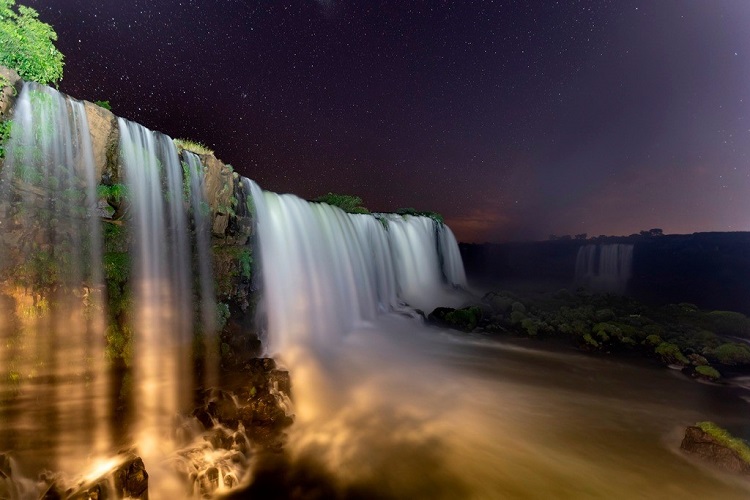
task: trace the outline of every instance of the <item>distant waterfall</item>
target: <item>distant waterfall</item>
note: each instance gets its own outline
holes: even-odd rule
[[[11,137],[7,145],[5,163],[0,176],[0,319],[0,449],[13,449],[16,441],[48,460],[46,467],[74,470],[89,456],[108,451],[111,440],[109,430],[108,382],[104,356],[104,328],[102,286],[102,236],[96,206],[97,185],[89,126],[83,104],[48,87],[26,82],[15,104]]]
[[[633,244],[605,244],[603,245],[585,245],[580,247],[577,255],[575,271],[575,280],[577,285],[589,287],[593,290],[614,293],[624,293],[632,274]]]
[[[262,191],[256,183],[245,179],[255,202],[264,286],[263,290],[270,335],[267,344],[273,353],[295,344],[319,345],[338,341],[345,333],[363,322],[373,320],[378,314],[403,308],[405,304],[430,312],[434,307],[445,304],[449,286],[466,286],[466,280],[455,239],[446,227],[441,232],[438,223],[429,218],[412,216],[348,214],[337,208],[323,203],[311,203],[291,195],[283,195]]]

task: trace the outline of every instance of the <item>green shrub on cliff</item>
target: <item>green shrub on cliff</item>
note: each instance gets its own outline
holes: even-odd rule
[[[312,201],[324,203],[337,207],[349,213],[369,214],[371,212],[361,204],[363,200],[360,197],[352,195],[338,194],[330,192],[327,194],[316,198]]]
[[[439,213],[431,211],[418,211],[415,209],[410,207],[408,208],[400,208],[395,211],[395,213],[401,215],[405,215],[422,216],[431,218],[440,224],[444,223],[444,217]]]
[[[210,155],[214,154],[214,151],[203,144],[199,142],[187,139],[181,139],[172,139],[176,147],[195,153],[199,155]]]
[[[5,144],[10,137],[11,133],[12,124],[12,120],[8,120],[0,122],[0,159],[5,158]]]
[[[63,77],[63,55],[58,51],[53,42],[57,41],[57,34],[51,26],[39,20],[37,10],[21,5],[15,7],[15,0],[0,0],[0,65],[16,70],[23,79],[34,81],[44,84],[56,84]]]

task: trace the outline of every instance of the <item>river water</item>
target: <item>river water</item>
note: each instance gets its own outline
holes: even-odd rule
[[[741,388],[698,383],[674,371],[578,353],[543,350],[544,342],[498,342],[475,336],[463,336],[424,327],[392,315],[353,331],[338,347],[316,352],[310,350],[290,352],[297,418],[290,434],[288,471],[274,477],[289,482],[286,487],[318,499],[335,493],[344,497],[427,498],[697,498],[749,499],[750,482],[700,464],[678,450],[685,426],[711,419],[746,437],[750,429],[750,405],[742,397],[750,394]]]

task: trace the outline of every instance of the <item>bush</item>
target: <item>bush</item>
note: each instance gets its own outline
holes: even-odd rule
[[[0,64],[17,71],[22,78],[44,84],[56,84],[63,77],[63,55],[58,51],[53,42],[57,41],[57,34],[51,26],[39,20],[37,11],[32,8],[24,6],[19,6],[14,10],[15,0],[0,0]]]
[[[733,366],[750,364],[750,348],[746,345],[734,343],[725,343],[714,349],[710,349],[705,352],[706,356],[713,359],[719,363],[725,365]]]
[[[360,197],[351,195],[339,194],[330,192],[327,194],[319,197],[313,200],[315,202],[325,203],[339,208],[349,213],[369,214],[371,212],[362,205],[362,200]]]
[[[726,311],[712,311],[706,315],[714,331],[722,335],[729,335],[746,336],[750,335],[750,320],[744,315],[738,312]]]

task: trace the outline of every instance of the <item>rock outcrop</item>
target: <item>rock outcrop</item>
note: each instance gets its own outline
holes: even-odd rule
[[[681,449],[722,469],[735,473],[750,475],[750,464],[732,444],[726,440],[719,437],[714,433],[708,431],[700,426],[689,426],[686,430],[684,439],[681,444]],[[736,442],[741,443],[735,438]]]

